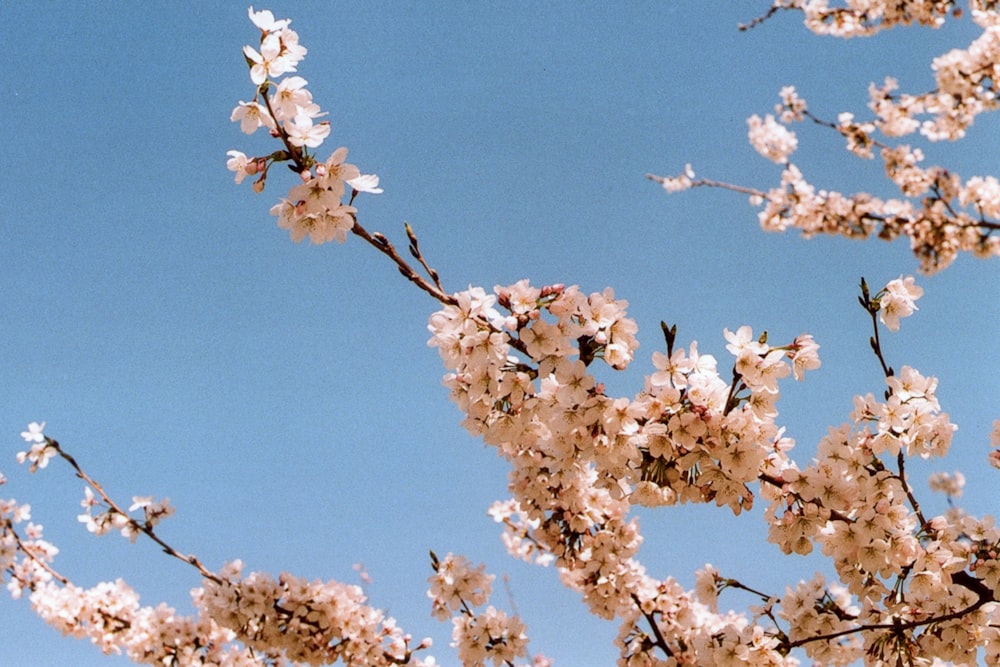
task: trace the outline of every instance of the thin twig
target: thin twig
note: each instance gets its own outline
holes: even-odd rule
[[[645,612],[642,608],[641,602],[637,595],[632,592],[631,597],[639,610],[647,621],[651,628],[658,646],[663,650],[667,657],[673,657],[673,653],[662,634],[654,617],[651,613]]]
[[[98,493],[104,503],[108,506],[110,510],[126,518],[132,528],[144,534],[160,546],[165,553],[191,565],[197,569],[202,576],[218,584],[224,583],[221,577],[207,569],[195,555],[183,554],[160,538],[148,523],[140,522],[133,518],[116,503],[112,500],[99,483],[84,472],[72,455],[64,451],[56,441],[50,438],[46,438],[48,445],[54,448],[60,456],[73,467],[78,477],[83,480]]]
[[[357,221],[357,217],[353,214],[354,223],[351,232],[364,240],[395,263],[400,273],[422,290],[426,292],[436,300],[445,305],[457,305],[457,299],[429,282],[421,276],[402,258],[388,239],[382,234],[371,234]]]
[[[19,550],[23,553],[61,583],[66,586],[71,583],[69,579],[58,572],[48,563],[36,556],[33,551],[21,538],[14,528],[12,522],[7,518],[3,523],[3,532],[12,536]],[[15,573],[8,568],[11,573],[12,577],[17,578]],[[31,586],[30,582],[21,582]]]

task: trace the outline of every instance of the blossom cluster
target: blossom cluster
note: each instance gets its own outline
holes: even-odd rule
[[[876,234],[885,241],[908,236],[913,251],[921,261],[922,270],[929,273],[947,267],[961,251],[981,257],[1000,257],[1000,237],[992,232],[1000,227],[997,214],[1000,210],[1000,184],[992,177],[972,177],[963,183],[958,175],[941,167],[922,168],[923,152],[906,145],[892,147],[878,141],[872,135],[878,123],[857,123],[850,114],[842,114],[836,123],[830,125],[846,138],[848,150],[862,158],[872,158],[877,148],[889,177],[906,198],[884,199],[865,193],[847,195],[834,191],[818,190],[806,180],[799,168],[787,159],[796,146],[794,135],[781,123],[768,116],[769,122],[754,122],[757,116],[751,118],[751,142],[762,155],[785,165],[779,186],[766,191],[752,192],[751,202],[764,207],[757,216],[762,228],[769,231],[801,230],[807,237],[819,234],[835,234],[853,238],[865,238]],[[779,109],[782,118],[794,120],[803,113],[805,103],[796,95],[791,98],[786,88]],[[907,198],[921,198],[919,205]]]
[[[30,445],[29,450],[18,453],[17,458],[18,463],[30,462],[30,471],[35,472],[39,469],[46,468],[50,460],[56,455],[57,451],[45,437],[43,432],[45,425],[44,421],[40,423],[34,421],[28,425],[27,430],[21,433],[22,438]]]
[[[208,572],[191,556],[179,556],[202,569],[204,585],[191,591],[196,614],[185,617],[163,603],[155,607],[140,606],[138,594],[124,581],[104,582],[88,589],[77,587],[51,567],[59,550],[43,539],[41,526],[28,522],[22,538],[17,527],[30,519],[30,507],[10,500],[0,502],[0,570],[8,573],[8,591],[16,598],[27,592],[38,616],[64,634],[91,641],[105,653],[123,653],[133,661],[148,664],[204,665],[327,664],[340,660],[347,665],[362,666],[403,664],[410,660],[413,651],[429,647],[429,639],[412,648],[410,639],[381,611],[367,605],[361,588],[336,582],[306,581],[285,573],[276,580],[263,572],[242,576],[242,562],[226,564],[219,573]],[[127,511],[116,505],[44,431],[44,423],[32,423],[21,436],[32,448],[18,455],[18,461],[31,463],[32,473],[57,454],[68,460],[87,483],[83,505],[87,511],[79,517],[91,532],[99,535],[115,529],[133,541],[142,533],[152,538],[173,555],[179,555],[154,534],[158,522],[173,512],[166,501],[155,501],[150,497],[135,497]],[[142,509],[142,521],[127,514]],[[107,509],[94,516],[92,509],[102,505]]]
[[[843,7],[831,7],[829,0],[775,0],[773,7],[784,9],[795,9],[803,13],[806,26],[815,33],[845,38],[873,35],[880,31],[899,26],[908,26],[915,23],[931,27],[940,27],[954,6],[954,0],[848,0]],[[974,4],[981,6],[987,3],[974,0]]]
[[[0,568],[8,577],[6,587],[11,596],[16,599],[22,597],[23,593],[49,581],[52,575],[48,567],[58,553],[58,549],[43,538],[43,526],[31,522],[31,506],[27,504],[19,504],[13,499],[0,499],[0,527],[3,531],[0,535]],[[19,536],[16,526],[26,522],[24,537]]]
[[[428,580],[431,586],[428,593],[433,605],[432,615],[441,620],[451,618],[453,626],[453,646],[457,648],[462,664],[468,667],[482,667],[488,660],[498,667],[503,664],[513,664],[514,659],[527,655],[526,627],[517,615],[511,616],[491,605],[481,612],[474,612],[472,607],[480,607],[488,603],[494,577],[485,573],[483,564],[474,568],[465,557],[449,554],[440,561],[432,552],[433,575]]]
[[[78,516],[78,520],[86,526],[88,531],[98,536],[103,535],[115,529],[134,543],[142,529],[152,529],[164,519],[174,513],[174,509],[169,503],[169,499],[155,500],[151,497],[133,497],[133,502],[127,512],[143,509],[144,518],[141,522],[111,506],[94,515],[93,509],[103,504],[94,494],[90,486],[84,488],[84,498],[80,504],[86,511]]]
[[[589,336],[597,321],[592,305],[599,302],[611,331],[626,320],[624,306],[607,292],[586,296],[573,286],[534,287],[524,281],[487,293],[477,288],[455,295],[456,302],[430,317],[431,340],[451,372],[444,378],[454,400],[467,416],[464,425],[512,462],[511,498],[490,511],[505,527],[507,547],[515,557],[554,563],[564,583],[579,591],[594,614],[620,620],[621,665],[655,665],[651,652],[657,647],[682,664],[795,664],[786,647],[800,644],[817,664],[847,664],[864,656],[887,661],[907,650],[956,662],[999,654],[1000,633],[981,629],[999,620],[997,605],[983,605],[1000,597],[996,537],[973,518],[955,513],[926,519],[916,505],[901,462],[910,457],[941,457],[947,453],[955,428],[936,400],[937,380],[908,367],[886,377],[886,398],[857,397],[851,423],[829,431],[812,464],[801,468],[786,455],[793,444],[774,423],[779,380],[818,367],[817,344],[805,334],[786,346],[772,346],[745,326],[724,335],[734,359],[731,382],[722,380],[715,357],[673,347],[676,331],[665,329],[668,351],[652,353],[653,370],[635,399],[608,397],[588,367],[605,352]],[[768,502],[769,538],[786,553],[807,554],[817,547],[833,562],[840,582],[803,582],[750,615],[717,612],[717,589],[728,584],[709,567],[694,592],[686,592],[673,580],[655,581],[635,557],[641,538],[630,506],[712,501],[737,513],[753,505],[752,482]],[[891,331],[913,310],[922,290],[907,276],[881,288],[874,307]],[[786,620],[789,631],[779,630],[773,619]],[[905,625],[905,632],[889,632],[894,623]]]
[[[791,445],[774,422],[779,379],[819,367],[818,345],[806,334],[787,345],[772,346],[746,326],[725,334],[734,361],[731,381],[722,380],[715,357],[700,353],[694,342],[688,350],[673,350],[673,333],[668,333],[668,351],[652,353],[653,369],[635,399],[608,397],[588,367],[599,359],[618,370],[634,360],[636,327],[610,289],[588,295],[576,288],[559,285],[536,287],[521,281],[488,294],[478,287],[454,295],[455,301],[430,317],[431,345],[437,347],[449,372],[444,382],[466,418],[463,424],[511,462],[511,500],[494,506],[491,512],[505,527],[505,542],[513,556],[554,563],[564,583],[579,591],[594,614],[623,621],[619,640],[625,665],[648,659],[648,634],[638,628],[648,618],[660,618],[657,629],[673,649],[704,665],[703,656],[739,649],[775,662],[780,659],[776,641],[742,617],[718,617],[671,581],[655,581],[634,557],[641,541],[636,521],[628,516],[632,505],[654,506],[709,501],[738,513],[752,506],[754,495],[749,486],[763,476],[777,476],[790,465],[785,452]],[[684,623],[672,621],[680,604],[692,615]]]
[[[240,183],[248,176],[256,176],[254,191],[263,191],[270,168],[275,163],[291,161],[301,180],[270,212],[279,218],[279,227],[288,230],[293,241],[298,242],[308,237],[314,245],[332,241],[343,242],[354,226],[356,209],[342,200],[350,185],[351,203],[358,192],[381,193],[378,176],[361,173],[357,167],[345,162],[348,150],[340,147],[324,162],[318,162],[308,150],[318,148],[331,133],[330,121],[320,119],[327,114],[314,102],[306,80],[299,76],[292,76],[276,81],[278,77],[295,71],[307,52],[287,19],[276,20],[270,11],[255,12],[251,6],[248,15],[261,34],[259,50],[247,45],[244,50],[255,92],[251,101],[241,101],[231,114],[231,120],[239,123],[243,133],[251,134],[263,127],[283,142],[284,148],[262,157],[249,157],[241,151],[229,151],[228,169],[235,172],[235,183]]]
[[[309,581],[284,573],[276,579],[265,573],[242,574],[243,562],[235,561],[224,566],[216,578],[206,580],[202,589],[194,595],[196,603],[213,622],[234,632],[235,638],[257,655],[280,656],[293,662],[315,665],[329,664],[339,661],[352,666],[385,666],[404,663],[409,659],[411,638],[396,626],[395,620],[365,603],[366,599],[360,587],[336,582]],[[425,640],[419,647],[429,646],[429,640]]]
[[[183,616],[164,603],[153,607],[140,605],[138,594],[122,579],[111,582],[103,582],[87,590],[71,584],[61,585],[53,581],[37,585],[31,595],[32,605],[38,615],[50,625],[65,635],[80,639],[88,639],[105,654],[123,654],[135,663],[150,664],[250,666],[261,664],[252,651],[233,642],[235,634],[201,613],[195,616]]]
[[[749,132],[748,137],[751,144],[761,155],[777,163],[786,163],[789,156],[798,148],[798,141],[796,135],[784,125],[776,121],[773,115],[768,114],[763,120],[756,114],[748,119]]]
[[[669,192],[700,186],[721,187],[749,194],[752,205],[764,207],[757,216],[763,229],[771,231],[799,230],[807,237],[823,233],[861,239],[875,235],[884,241],[907,236],[924,272],[931,273],[946,267],[963,251],[982,258],[1000,256],[1000,184],[994,176],[972,176],[964,181],[953,171],[939,166],[921,167],[924,156],[919,147],[886,142],[917,133],[930,141],[962,139],[980,114],[999,109],[1000,97],[1000,14],[992,0],[971,0],[969,14],[983,32],[964,49],[954,49],[931,62],[937,87],[922,94],[898,93],[899,83],[891,77],[869,87],[871,120],[857,120],[852,112],[841,112],[833,123],[812,114],[793,86],[783,88],[774,115],[748,117],[749,143],[763,156],[783,166],[780,185],[765,191],[690,177],[690,167],[679,177],[651,176]],[[845,139],[847,150],[861,159],[881,158],[888,178],[897,186],[904,197],[883,199],[867,193],[846,194],[813,186],[789,158],[798,146],[798,138],[788,125],[807,119],[836,131]],[[931,27],[941,26],[954,6],[952,0],[924,0],[847,2],[844,7],[831,7],[827,0],[775,0],[771,11],[757,23],[781,8],[802,11],[807,28],[819,34],[849,37],[872,35],[882,30],[915,23]]]
[[[962,473],[957,471],[953,473],[940,472],[932,474],[928,480],[929,487],[933,490],[945,493],[949,499],[961,497],[966,482],[965,477]]]

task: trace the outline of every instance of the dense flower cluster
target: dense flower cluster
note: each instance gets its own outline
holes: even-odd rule
[[[748,135],[751,145],[763,156],[777,163],[786,163],[789,155],[797,149],[798,143],[796,135],[782,124],[776,121],[773,115],[768,114],[763,121],[756,113],[748,119],[749,130]]]
[[[475,568],[463,557],[449,554],[440,562],[432,551],[432,565],[435,573],[428,579],[431,586],[427,594],[433,601],[432,615],[441,620],[451,618],[453,626],[453,646],[457,648],[462,664],[471,667],[482,667],[488,660],[498,667],[503,664],[512,664],[515,658],[524,657],[527,653],[527,639],[523,622],[516,616],[511,616],[490,606],[481,612],[474,612],[472,607],[480,607],[487,604],[491,593],[492,575],[485,574],[483,564]]]
[[[810,114],[804,101],[791,86],[781,89],[781,103],[762,120],[756,113],[748,119],[750,144],[763,156],[783,166],[780,185],[765,191],[691,177],[690,166],[682,177],[650,176],[670,192],[697,186],[721,187],[749,194],[752,205],[764,207],[757,216],[763,229],[770,231],[800,230],[805,236],[832,234],[861,239],[874,235],[885,240],[907,237],[926,274],[947,267],[959,253],[967,252],[979,257],[1000,257],[1000,184],[994,176],[973,176],[963,182],[959,175],[941,166],[922,167],[923,151],[907,144],[892,145],[875,137],[878,131],[888,140],[918,133],[930,141],[962,139],[978,115],[1000,107],[1000,15],[993,0],[972,0],[970,14],[983,33],[964,49],[953,49],[931,63],[937,86],[923,94],[899,94],[897,81],[889,76],[882,85],[872,84],[869,89],[871,120],[857,121],[852,113],[841,113],[833,123]],[[846,149],[861,159],[881,158],[888,177],[905,197],[884,199],[866,193],[848,194],[814,187],[790,159],[799,142],[788,124],[808,119],[838,132],[846,140]],[[781,8],[802,11],[807,27],[817,33],[842,37],[866,36],[897,26],[914,23],[939,28],[954,7],[953,0],[851,1],[842,7],[831,7],[827,0],[776,0],[766,18]]]
[[[612,302],[610,293],[588,295],[560,285],[536,288],[523,281],[488,294],[479,288],[464,292],[430,319],[431,341],[451,371],[444,381],[467,418],[464,424],[512,462],[511,500],[494,506],[491,514],[504,523],[511,555],[535,560],[548,553],[566,584],[579,590],[594,614],[621,620],[622,665],[657,664],[650,653],[658,648],[681,664],[798,664],[786,654],[790,646],[802,646],[817,664],[847,664],[864,656],[875,664],[889,664],[905,653],[973,665],[979,655],[997,656],[1000,634],[981,630],[1000,619],[994,573],[998,537],[979,520],[955,512],[928,519],[922,515],[904,475],[904,460],[944,456],[955,428],[935,399],[936,381],[907,366],[886,378],[886,398],[857,397],[851,423],[829,431],[812,465],[801,469],[785,455],[793,445],[773,423],[779,379],[819,366],[815,342],[803,335],[787,346],[772,347],[746,327],[724,334],[734,358],[732,382],[721,380],[715,359],[696,350],[672,350],[675,332],[667,330],[668,353],[655,352],[644,390],[634,400],[607,397],[587,367],[605,351],[585,333],[600,329],[591,305],[601,303],[607,329],[625,325],[624,302]],[[672,579],[654,581],[634,557],[641,540],[636,523],[628,519],[629,506],[711,501],[739,512],[753,502],[752,481],[769,502],[770,539],[788,553],[809,554],[816,544],[833,562],[840,580],[828,585],[822,577],[799,585],[752,616],[716,611],[718,589],[733,585],[709,568],[700,574],[697,591],[685,592]],[[914,310],[922,290],[907,276],[879,289],[871,306],[890,330]],[[956,484],[941,478],[934,485],[953,490]],[[782,618],[790,627],[783,632],[773,620]]]
[[[206,580],[203,588],[194,594],[196,603],[210,619],[235,633],[235,638],[258,655],[280,656],[297,663],[316,665],[331,664],[338,661],[358,667],[400,664],[410,660],[410,639],[383,612],[365,604],[366,599],[360,587],[337,582],[307,581],[285,573],[275,579],[264,572],[242,576],[242,562],[236,561],[226,565],[215,580]]]
[[[846,0],[843,7],[831,7],[829,0],[774,0],[772,11],[779,9],[791,9],[803,12],[807,27],[815,33],[845,38],[873,35],[879,31],[903,25],[919,24],[932,27],[940,27],[955,5],[954,0],[906,0],[898,1],[876,0]],[[973,7],[984,7],[990,5],[990,0],[974,0]]]
[[[650,647],[638,625],[647,618],[671,618],[679,604],[690,610],[692,626],[657,627],[674,650],[691,658],[734,650],[741,636],[753,646],[745,651],[778,660],[777,642],[741,618],[717,618],[673,583],[652,580],[634,556],[641,541],[636,522],[628,517],[631,506],[707,502],[729,506],[736,514],[751,506],[754,495],[748,486],[762,475],[775,476],[790,465],[784,451],[791,446],[774,423],[779,379],[818,367],[817,344],[805,334],[786,346],[771,346],[745,326],[725,335],[735,359],[732,381],[722,380],[713,356],[699,353],[696,343],[687,350],[673,350],[671,333],[667,353],[653,352],[654,372],[646,378],[644,390],[634,399],[608,397],[587,367],[598,358],[620,370],[634,358],[636,325],[624,315],[626,304],[608,291],[586,295],[576,288],[559,285],[537,288],[522,280],[488,295],[479,287],[455,295],[456,302],[430,317],[431,340],[452,372],[444,378],[453,399],[467,416],[464,425],[510,460],[512,500],[493,507],[493,516],[505,524],[507,546],[516,557],[549,556],[566,584],[580,591],[593,613],[624,622],[620,638],[625,664],[642,664]]]
[[[180,615],[172,608],[164,604],[153,607],[140,607],[138,594],[120,579],[99,584],[90,589],[83,589],[71,584],[59,585],[51,581],[37,586],[31,596],[33,607],[41,618],[65,635],[81,639],[88,639],[105,653],[124,654],[134,662],[148,664],[251,666],[260,664],[251,650],[233,643],[235,633],[220,626],[203,614],[193,617]]]
[[[454,612],[466,605],[481,606],[487,603],[492,591],[492,582],[496,577],[485,573],[483,564],[473,568],[465,557],[449,554],[441,561],[433,561],[435,572],[428,580],[431,586],[427,594],[433,601],[432,615],[441,620],[449,619]]]

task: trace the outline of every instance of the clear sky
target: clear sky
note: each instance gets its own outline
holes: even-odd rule
[[[162,600],[186,610],[197,573],[146,544],[130,545],[116,534],[93,540],[76,521],[83,487],[62,464],[31,477],[13,461],[26,423],[37,420],[125,505],[133,495],[169,496],[178,510],[161,535],[214,568],[240,557],[249,569],[358,583],[352,564],[363,562],[371,577],[370,603],[386,609],[415,637],[431,635],[441,664],[457,664],[449,643],[450,626],[429,617],[427,550],[461,552],[498,574],[494,603],[509,609],[503,576],[537,650],[564,666],[614,664],[616,626],[592,619],[550,571],[508,559],[486,508],[506,495],[505,465],[465,431],[439,380],[444,372],[424,326],[436,304],[405,282],[381,256],[353,238],[344,245],[293,245],[267,211],[294,181],[275,172],[262,196],[233,184],[224,153],[273,151],[265,135],[244,136],[228,115],[253,90],[240,49],[257,38],[242,3],[0,2],[6,58],[0,73],[0,305],[1,469],[11,480],[1,493],[32,504],[34,519],[63,551],[54,564],[82,586],[122,576],[152,605]],[[611,393],[633,396],[662,342],[661,318],[728,365],[722,330],[748,324],[779,342],[809,331],[821,345],[822,369],[786,389],[778,409],[805,462],[828,427],[847,420],[853,394],[883,390],[879,365],[868,349],[869,323],[855,300],[861,275],[876,287],[917,267],[905,244],[764,235],[744,197],[716,190],[667,195],[644,173],[677,173],[690,161],[700,175],[765,188],[777,182],[780,169],[757,155],[746,141],[746,116],[771,112],[781,86],[794,83],[815,113],[833,119],[842,110],[864,114],[868,83],[892,74],[912,93],[931,87],[930,59],[976,35],[967,20],[938,32],[917,28],[850,42],[813,37],[791,13],[744,34],[736,26],[766,11],[765,1],[629,3],[285,2],[269,5],[279,18],[289,16],[309,54],[299,69],[334,128],[319,157],[344,144],[362,171],[379,173],[386,193],[359,201],[361,223],[404,244],[402,222],[410,221],[446,286],[565,282],[593,292],[612,285],[639,324],[640,351],[631,370],[614,378],[599,369]],[[990,423],[1000,416],[999,265],[963,257],[944,273],[924,280],[920,312],[883,342],[890,362],[940,377],[939,398],[959,427],[950,460],[913,468],[913,480],[932,512],[945,505],[925,489],[929,471],[961,469],[969,476],[965,504],[975,513],[996,513],[996,472],[985,468]],[[653,573],[693,585],[693,570],[710,561],[725,575],[775,593],[826,565],[822,560],[785,558],[767,543],[762,504],[736,522],[725,509],[680,507],[642,515],[646,538],[640,557]],[[26,602],[0,599],[0,665],[107,664],[92,645],[59,637],[33,617]],[[877,164],[850,158],[832,133],[800,126],[798,164],[818,187],[893,195]],[[925,148],[929,163],[943,162],[965,176],[1000,172],[997,119],[981,116],[965,143]],[[721,602],[743,609],[748,600],[724,596]]]

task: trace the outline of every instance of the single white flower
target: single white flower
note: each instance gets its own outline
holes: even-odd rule
[[[21,432],[21,436],[27,443],[41,443],[45,441],[45,437],[43,433],[45,423],[44,421],[40,423],[36,422],[31,422],[28,426],[28,431]]]
[[[243,49],[245,57],[252,63],[250,74],[252,82],[258,86],[266,81],[280,76],[286,73],[295,71],[296,61],[289,57],[283,46],[280,34],[268,33],[261,41],[259,52],[247,44]]]
[[[273,120],[265,107],[254,101],[248,102],[240,101],[238,106],[234,109],[231,115],[231,121],[241,123],[241,131],[247,134],[253,134],[259,127],[264,126],[274,130],[275,126],[274,118]]]
[[[248,9],[248,14],[250,19],[258,28],[264,32],[273,32],[281,30],[288,26],[290,22],[290,19],[275,20],[273,13],[269,10],[262,10],[256,13],[251,5]]]
[[[923,294],[923,289],[915,284],[914,278],[910,275],[904,279],[901,275],[900,278],[890,281],[883,290],[883,294],[879,299],[879,317],[883,324],[891,331],[899,331],[899,320],[910,315],[918,309],[915,303]]]
[[[284,127],[289,137],[289,142],[294,146],[315,148],[321,145],[324,139],[329,135],[331,130],[329,122],[314,124],[311,117],[304,115],[298,115],[293,119],[284,123]]]
[[[230,158],[227,162],[227,168],[231,171],[235,172],[235,183],[240,184],[248,174],[247,169],[249,161],[246,155],[240,151],[232,150],[226,153]]]
[[[270,98],[271,105],[279,121],[292,118],[298,115],[307,115],[311,117],[317,116],[319,112],[319,106],[312,103],[312,95],[305,87],[307,82],[303,77],[293,76],[284,79],[277,84],[274,94]]]
[[[379,177],[374,174],[363,174],[355,178],[350,179],[346,181],[355,191],[362,193],[379,194],[383,192],[382,188],[378,187],[379,183]]]

